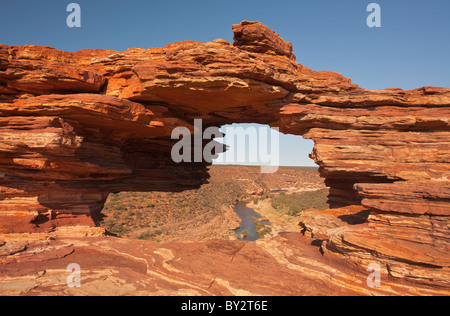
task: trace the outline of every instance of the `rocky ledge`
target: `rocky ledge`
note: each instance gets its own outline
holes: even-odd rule
[[[395,88],[375,91],[363,89],[338,73],[311,70],[296,62],[291,45],[261,23],[245,21],[234,27],[234,44],[220,39],[207,43],[187,41],[170,44],[162,48],[133,48],[123,52],[103,50],[83,50],[73,53],[40,46],[0,46],[0,234],[49,233],[73,226],[93,226],[101,217],[101,209],[109,193],[124,191],[177,191],[197,188],[208,181],[208,162],[175,164],[169,155],[174,141],[170,136],[174,127],[184,126],[193,131],[194,118],[203,118],[203,128],[230,123],[251,122],[268,124],[285,132],[314,139],[315,145],[312,155],[330,189],[329,202],[334,211],[305,213],[301,226],[321,243],[323,252],[350,259],[363,269],[373,260],[381,264],[391,279],[449,289],[450,185],[450,89],[433,87],[404,90]],[[356,224],[347,223],[343,211],[349,208],[361,210]]]
[[[145,295],[219,295],[258,296],[287,295],[291,296],[314,295],[448,295],[448,291],[431,286],[419,285],[412,286],[406,280],[393,280],[382,271],[379,288],[367,286],[368,272],[358,271],[341,260],[322,256],[315,246],[310,245],[310,239],[298,233],[282,233],[276,237],[252,242],[217,240],[198,242],[157,243],[148,241],[128,240],[109,237],[61,237],[55,239],[43,234],[34,234],[34,240],[7,240],[0,250],[0,270],[2,274],[0,281],[0,295]],[[68,269],[69,265],[76,263],[80,271],[73,280],[73,270]],[[68,282],[80,281],[80,287],[68,286]]]

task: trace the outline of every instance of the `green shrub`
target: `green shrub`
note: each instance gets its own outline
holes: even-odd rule
[[[278,196],[272,198],[271,204],[273,208],[283,211],[289,215],[294,216],[300,212],[304,210],[311,209],[315,209],[320,210],[330,208],[327,202],[327,198],[329,193],[329,189],[323,189],[321,190],[298,193],[293,193],[288,195],[283,192]]]
[[[262,238],[267,234],[270,234],[272,231],[272,229],[268,226],[263,223],[259,220],[255,220],[256,231],[261,239]]]

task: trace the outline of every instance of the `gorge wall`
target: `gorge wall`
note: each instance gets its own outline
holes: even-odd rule
[[[194,118],[203,118],[203,128],[241,122],[263,123],[280,128],[281,132],[299,135],[314,140],[315,146],[312,155],[330,189],[329,201],[334,210],[303,213],[302,230],[321,242],[323,252],[346,257],[366,269],[368,262],[377,261],[393,277],[444,287],[450,286],[450,88],[425,87],[407,91],[395,88],[375,91],[361,88],[340,74],[326,71],[313,71],[296,62],[292,46],[261,23],[244,21],[233,26],[234,44],[220,39],[207,43],[187,41],[170,44],[162,48],[131,48],[124,52],[104,50],[82,50],[74,53],[30,45],[21,47],[0,45],[0,234],[15,233],[48,232],[62,227],[93,226],[101,217],[101,209],[109,193],[124,191],[177,191],[197,188],[208,181],[208,163],[173,163],[170,153],[175,140],[170,137],[174,127],[184,126],[193,131]]]

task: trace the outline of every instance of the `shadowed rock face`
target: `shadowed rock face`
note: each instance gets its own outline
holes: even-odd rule
[[[315,140],[312,156],[330,188],[329,203],[338,210],[305,213],[301,225],[322,243],[323,249],[347,256],[365,268],[372,259],[381,262],[391,276],[449,287],[450,171],[450,88],[425,87],[406,91],[401,89],[365,90],[337,73],[311,70],[295,62],[292,46],[267,27],[257,22],[245,21],[234,27],[234,44],[219,39],[208,43],[187,41],[170,44],[162,48],[131,48],[124,52],[100,50],[83,50],[73,53],[60,51],[52,48],[28,45],[23,47],[0,45],[0,233],[49,232],[60,226],[95,225],[108,193],[123,191],[175,191],[198,188],[208,180],[207,163],[174,163],[170,155],[172,144],[171,133],[174,127],[187,126],[192,132],[194,118],[203,118],[203,128],[230,123],[249,122],[270,124],[285,133],[300,135]],[[352,224],[338,216],[353,216],[354,207],[344,208],[356,204],[357,213],[364,209],[368,215]]]

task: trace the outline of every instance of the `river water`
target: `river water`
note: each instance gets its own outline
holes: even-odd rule
[[[240,227],[236,231],[236,236],[240,236],[244,230],[247,230],[247,235],[244,239],[240,237],[241,240],[255,241],[260,237],[256,231],[256,227],[255,222],[253,218],[261,218],[261,215],[256,212],[252,209],[247,207],[245,202],[239,202],[235,205],[234,209],[236,213],[241,219]],[[263,224],[267,225],[270,223],[267,221],[262,221]]]

